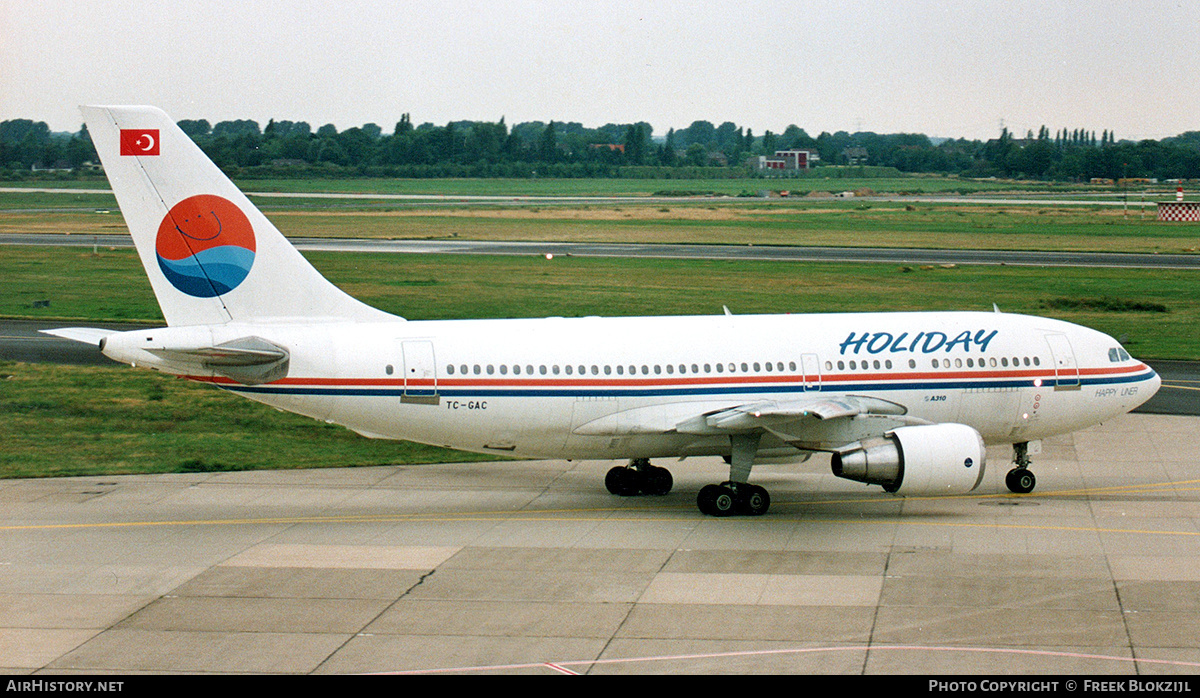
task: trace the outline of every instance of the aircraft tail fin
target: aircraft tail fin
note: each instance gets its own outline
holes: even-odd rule
[[[168,325],[206,325],[245,320],[372,321],[397,318],[353,299],[324,278],[161,109],[144,106],[87,106],[80,109]]]

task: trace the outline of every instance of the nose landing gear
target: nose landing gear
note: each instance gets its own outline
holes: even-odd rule
[[[1028,442],[1013,443],[1014,456],[1013,461],[1015,467],[1006,474],[1005,483],[1009,490],[1015,493],[1026,494],[1033,491],[1036,485],[1036,478],[1029,468],[1031,461],[1029,454]]]

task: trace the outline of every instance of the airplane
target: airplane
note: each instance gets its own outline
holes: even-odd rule
[[[96,344],[111,359],[202,382],[271,406],[344,426],[366,437],[407,440],[468,451],[525,458],[628,460],[607,472],[605,486],[617,496],[665,495],[674,487],[671,472],[650,459],[722,456],[729,464],[728,480],[700,488],[696,505],[706,516],[765,515],[771,494],[749,479],[756,462],[801,462],[815,453],[829,453],[833,474],[902,495],[966,494],[980,486],[986,468],[985,444],[1013,444],[1013,466],[1005,481],[1012,493],[1029,493],[1036,485],[1030,462],[1046,437],[1082,429],[1130,411],[1155,395],[1161,378],[1106,334],[1060,320],[999,312],[914,312],[758,315],[550,318],[411,321],[369,306],[347,295],[320,275],[277,229],[160,109],[141,106],[96,106],[80,108],[165,319],[164,328],[122,332],[81,327],[46,330],[50,334]]]

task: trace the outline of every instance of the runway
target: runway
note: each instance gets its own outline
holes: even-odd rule
[[[1057,266],[1200,270],[1200,255],[1170,254],[932,249],[730,245],[470,241],[466,240],[399,240],[332,238],[290,238],[291,243],[302,251],[421,254],[475,254],[533,256],[553,255],[558,256],[767,261],[919,264],[1002,265],[1053,267]],[[0,244],[53,246],[133,248],[132,239],[126,234],[72,236],[51,234],[0,235]]]
[[[753,476],[775,495],[770,514],[756,519],[712,519],[694,510],[697,488],[724,476],[725,465],[711,458],[672,463],[677,488],[664,498],[615,499],[601,485],[608,463],[520,462],[263,472],[0,481],[0,672],[60,672],[604,674],[616,673],[863,674],[1195,674],[1200,665],[1200,419],[1134,414],[1082,432],[1049,440],[1035,463],[1040,488],[1032,495],[1008,495],[1002,485],[1008,449],[989,449],[989,471],[979,492],[965,497],[900,499],[831,475],[824,457],[800,466],[758,466]]]

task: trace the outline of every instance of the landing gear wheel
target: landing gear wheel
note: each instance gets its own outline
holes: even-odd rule
[[[610,493],[620,496],[636,496],[642,494],[661,496],[668,494],[673,486],[673,479],[669,470],[641,462],[625,466],[619,466],[611,468],[606,475],[605,482],[606,487]]]
[[[766,513],[770,505],[770,498],[769,494],[765,488],[755,485],[742,485],[739,494],[739,508],[743,513],[754,516],[760,516]]]
[[[1022,494],[1026,494],[1032,491],[1036,485],[1036,479],[1033,473],[1027,468],[1019,467],[1010,470],[1006,476],[1006,485],[1011,492]]]
[[[644,494],[655,496],[663,496],[669,493],[673,486],[673,479],[670,471],[665,468],[649,466],[648,470],[642,472],[643,476],[642,490]]]
[[[725,485],[707,485],[700,490],[697,497],[697,505],[701,512],[707,515],[720,517],[729,516],[735,513],[737,498],[733,490]]]
[[[770,505],[770,496],[766,489],[755,485],[731,483],[718,485],[707,485],[700,490],[697,497],[697,505],[702,513],[712,516],[750,515],[757,516],[765,514]]]
[[[624,466],[618,466],[609,470],[605,479],[605,485],[609,492],[618,496],[634,496],[640,493],[642,476],[638,471]]]

